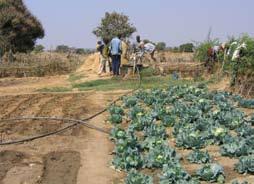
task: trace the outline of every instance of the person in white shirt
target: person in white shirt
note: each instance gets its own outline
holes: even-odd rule
[[[138,44],[138,48],[141,50],[142,55],[143,54],[147,53],[150,54],[151,58],[155,61],[156,61],[156,58],[154,56],[156,50],[156,46],[154,44],[147,42],[149,43],[144,43],[144,41],[141,41],[141,39],[139,35],[138,37],[137,35],[136,40]]]
[[[238,74],[240,62],[240,60],[243,55],[244,50],[248,48],[247,47],[246,43],[239,44],[234,42],[231,45],[231,49],[234,48],[236,49],[233,52],[231,51],[233,54],[232,53],[232,57],[231,61],[233,62],[233,69],[231,79],[230,85],[233,86],[235,86],[238,78]]]

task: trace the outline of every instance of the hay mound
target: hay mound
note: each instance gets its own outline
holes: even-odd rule
[[[82,73],[84,72],[85,74],[88,70],[89,71],[93,73],[97,73],[99,68],[99,54],[97,53],[90,55],[85,61],[83,65],[76,71]]]

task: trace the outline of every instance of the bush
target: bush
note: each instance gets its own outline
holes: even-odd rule
[[[246,34],[244,35],[238,39],[238,42],[241,43],[246,43],[247,47],[247,49],[243,51],[243,56],[240,61],[240,68],[239,72],[245,73],[246,75],[246,70],[250,71],[253,75],[254,67],[254,38],[249,36],[249,35]]]
[[[70,50],[69,46],[64,45],[60,45],[56,47],[56,52],[62,53],[66,53],[70,51]]]
[[[164,42],[158,42],[156,45],[156,49],[159,51],[164,51],[166,48],[166,43]]]
[[[183,44],[179,46],[180,51],[183,52],[193,52],[194,46],[192,43],[185,43],[187,44]]]

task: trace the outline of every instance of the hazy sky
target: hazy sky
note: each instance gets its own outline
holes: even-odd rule
[[[209,28],[212,27],[212,37],[215,38],[225,39],[230,35],[238,36],[242,33],[248,33],[254,36],[254,25],[253,21],[254,17],[254,0],[71,0],[24,0],[27,6],[32,12],[42,23],[46,31],[46,35],[44,39],[37,42],[44,45],[48,48],[61,44],[66,44],[70,46],[89,48],[93,48],[97,39],[92,33],[92,30],[99,24],[106,11],[110,12],[115,11],[123,13],[129,16],[132,23],[137,27],[138,31],[142,38],[146,38],[156,42],[161,41],[165,41],[168,46],[175,46],[185,42],[196,41],[201,41],[206,38]]]

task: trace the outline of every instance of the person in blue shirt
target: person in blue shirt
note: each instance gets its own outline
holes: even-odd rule
[[[112,68],[113,76],[119,76],[120,72],[121,58],[121,52],[122,54],[121,45],[121,35],[119,35],[115,37],[111,40],[110,45],[110,53],[112,60]]]

